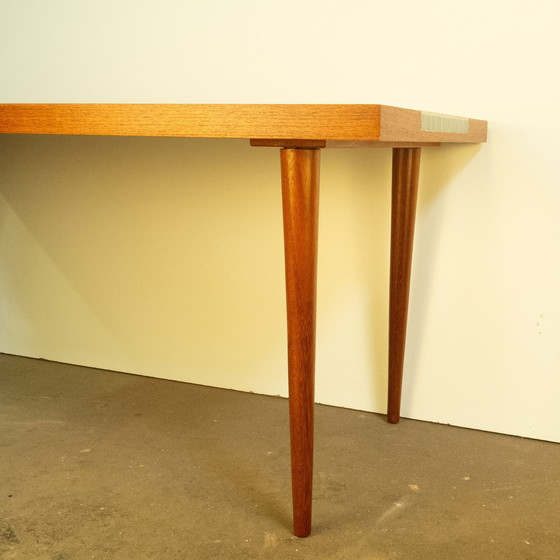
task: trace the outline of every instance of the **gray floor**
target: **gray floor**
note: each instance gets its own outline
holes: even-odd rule
[[[0,354],[0,558],[8,560],[153,559],[349,559],[353,560],[478,559],[560,559],[560,445],[406,420],[389,426],[382,416],[317,405],[314,507],[314,533],[307,539],[292,538],[286,400],[8,356]]]

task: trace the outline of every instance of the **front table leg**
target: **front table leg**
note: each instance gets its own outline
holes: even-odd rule
[[[320,149],[286,148],[281,150],[281,163],[287,306],[290,427],[293,511],[294,534],[299,537],[307,537],[311,531],[313,460],[315,337],[317,250],[318,228],[318,197]]]
[[[420,158],[420,148],[393,148],[392,187],[391,255],[390,260],[389,364],[388,422],[397,423],[400,418],[400,409],[407,323],[409,292],[417,194]]]

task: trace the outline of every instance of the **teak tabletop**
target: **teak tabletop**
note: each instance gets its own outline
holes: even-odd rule
[[[486,138],[486,122],[477,120],[381,105],[304,105],[176,104],[2,104],[0,108],[0,133],[36,134],[159,136],[262,139],[318,140],[349,145],[354,143],[397,142],[439,143],[444,142],[483,142]]]
[[[310,534],[312,500],[316,282],[319,171],[320,149],[328,147],[389,147],[393,149],[389,315],[389,374],[388,421],[394,423],[399,421],[417,192],[421,147],[450,143],[480,143],[486,141],[487,121],[375,104],[344,105],[140,104],[0,104],[0,133],[30,134],[101,135],[249,139],[253,146],[280,146],[284,233],[288,339],[288,365],[294,533],[301,538]]]

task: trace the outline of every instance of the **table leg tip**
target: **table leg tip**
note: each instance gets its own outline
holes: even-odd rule
[[[296,537],[303,538],[308,537],[311,533],[311,523],[309,520],[308,522],[298,523],[294,523],[294,528],[293,532]]]
[[[308,537],[311,533],[311,529],[303,531],[298,531],[294,530],[294,535],[299,538],[304,538]]]

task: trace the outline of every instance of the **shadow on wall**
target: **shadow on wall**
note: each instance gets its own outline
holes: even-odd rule
[[[197,139],[39,136],[2,136],[0,192],[5,201],[0,236],[0,256],[7,264],[1,277],[3,296],[12,306],[2,319],[4,345],[1,351],[192,382],[274,394],[286,394],[285,319],[281,203],[278,149],[250,148],[247,141]],[[318,344],[318,401],[352,406],[360,376],[372,380],[364,395],[362,408],[384,412],[386,393],[391,150],[323,150],[322,159],[319,265]],[[478,146],[455,146],[423,150],[418,215],[420,219],[451,180],[475,154]],[[424,248],[413,272],[413,281],[429,287],[433,252]],[[415,349],[421,345],[421,315],[429,303],[429,291],[415,307],[414,331],[409,339]],[[422,246],[438,244],[439,224],[430,224],[430,239],[421,239]],[[414,383],[414,364],[410,362],[405,383]],[[18,237],[6,230],[7,211],[12,218],[8,229],[22,231]]]
[[[322,161],[319,269],[317,401],[384,413],[386,409],[388,354],[388,309],[391,199],[391,149],[324,150]],[[480,147],[471,145],[448,145],[437,148],[424,148],[422,156],[417,217],[418,223],[431,214],[431,208],[446,188],[476,154]],[[441,224],[431,222],[428,228],[430,237],[418,239],[415,254],[420,254],[422,263],[415,262],[412,283],[428,287],[423,291],[421,304],[416,306],[410,341],[413,350],[421,345],[422,317],[429,303],[429,286]],[[410,387],[414,382],[415,363],[409,360],[404,382]],[[322,386],[322,377],[333,381]],[[364,379],[370,379],[370,384],[364,385]]]
[[[215,369],[227,367],[250,376],[259,374],[271,351],[284,342],[283,264],[280,199],[277,154],[250,148],[247,142],[183,139],[94,137],[11,136],[2,138],[1,193],[31,243],[37,246],[53,272],[52,282],[67,286],[56,293],[57,301],[53,302],[53,291],[43,283],[40,264],[27,260],[36,252],[20,246],[10,257],[15,276],[6,271],[3,284],[9,300],[16,302],[25,327],[35,332],[12,332],[27,342],[27,355],[168,377],[180,378],[215,361]],[[253,366],[247,369],[247,346],[253,347]],[[57,334],[61,329],[70,337],[61,341]],[[111,355],[113,347],[120,350],[119,356]]]
[[[414,388],[425,335],[425,323],[432,296],[433,276],[437,262],[438,248],[444,228],[446,218],[444,194],[450,188],[453,181],[476,155],[482,147],[477,144],[447,144],[437,148],[427,148],[423,150],[420,174],[413,266],[409,307],[410,313],[408,325],[407,347],[403,385],[403,406],[406,401],[411,402],[414,397]],[[422,227],[424,222],[427,227]]]

